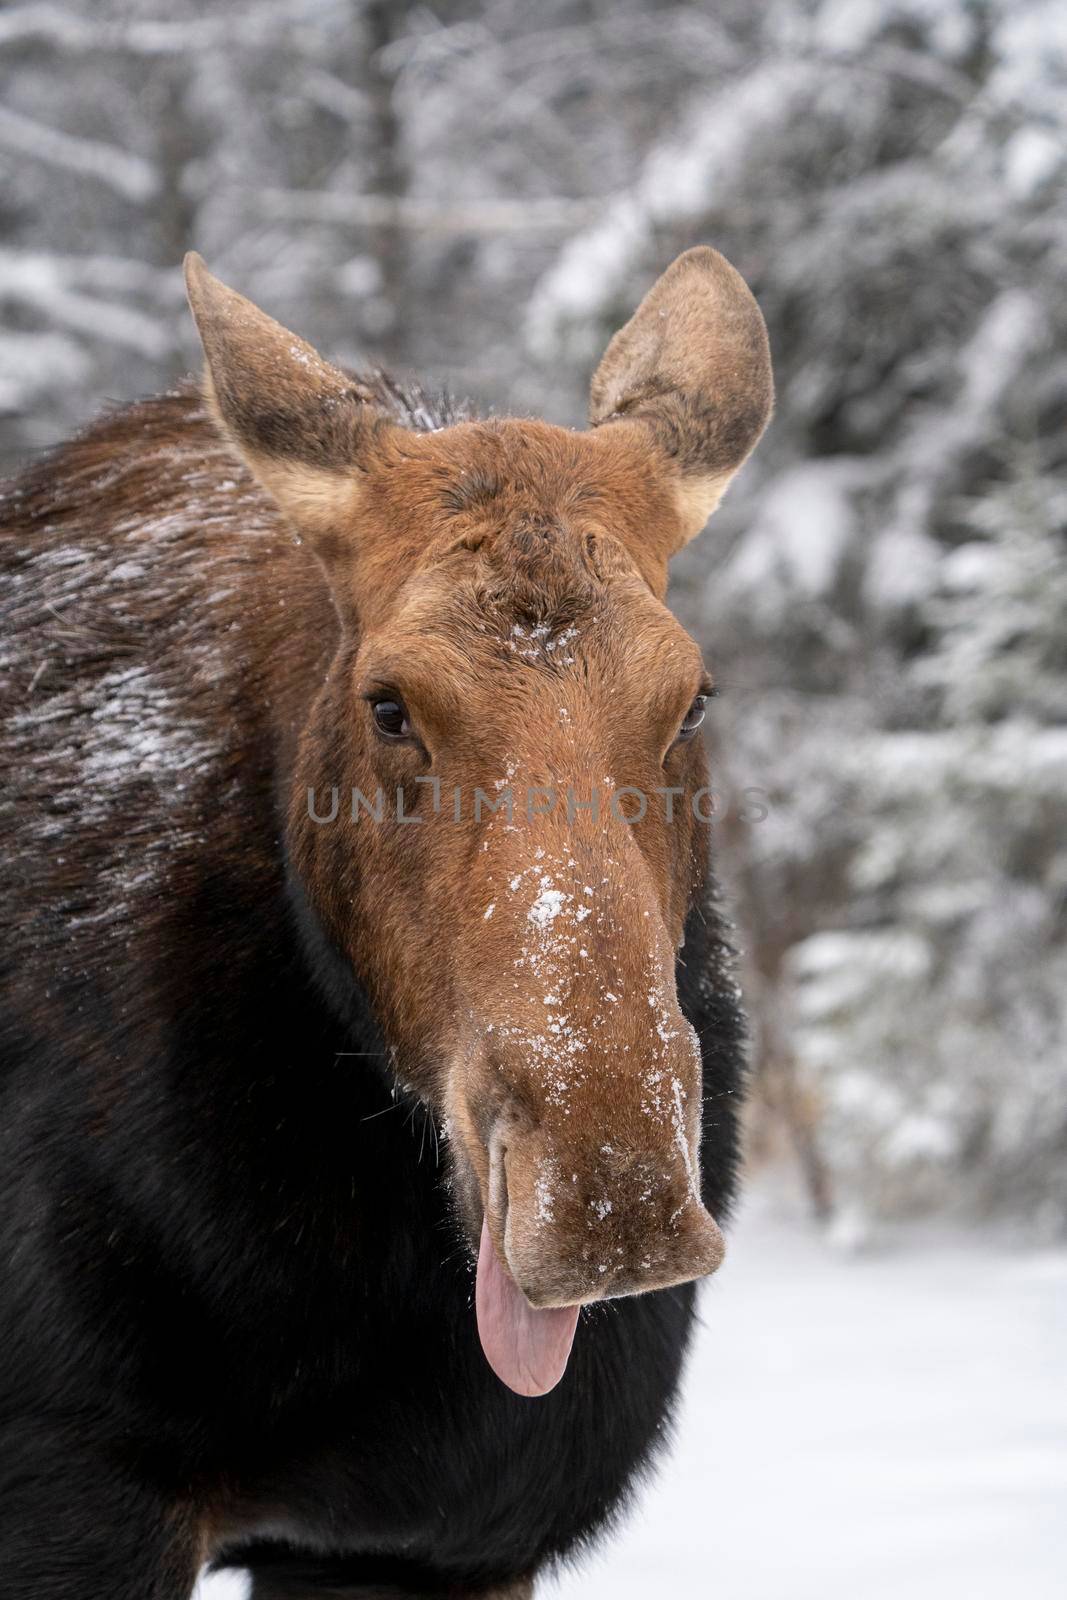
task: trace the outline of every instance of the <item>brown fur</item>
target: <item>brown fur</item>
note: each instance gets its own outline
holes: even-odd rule
[[[223,429],[324,561],[343,636],[297,751],[289,819],[291,857],[332,943],[351,958],[385,1020],[403,1080],[447,1115],[460,1200],[473,1236],[484,1211],[499,1253],[535,1305],[564,1304],[673,1283],[713,1269],[723,1254],[720,1234],[698,1199],[700,1054],[678,1008],[672,971],[703,856],[690,803],[707,774],[699,745],[675,745],[678,726],[707,677],[697,650],[663,606],[667,559],[693,532],[694,498],[709,505],[751,448],[769,413],[770,382],[762,320],[741,280],[713,251],[693,251],[675,263],[610,347],[592,388],[595,430],[583,435],[532,421],[473,422],[418,436],[386,423],[338,371],[190,260],[190,295],[208,354],[210,395]],[[362,823],[324,828],[310,819],[305,796],[332,791],[400,795],[419,823]],[[514,789],[525,813],[533,789],[572,795],[574,814],[473,816],[473,797]],[[419,740],[392,746],[376,735],[368,698],[376,692],[406,705]],[[466,815],[434,814],[422,778],[468,798]],[[647,815],[633,825],[609,809],[618,786],[646,796]],[[670,822],[656,791],[681,791]],[[601,815],[577,806],[598,791]]]

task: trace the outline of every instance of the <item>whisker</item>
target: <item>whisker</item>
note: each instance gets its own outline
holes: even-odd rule
[[[390,1112],[401,1109],[402,1103],[398,1101],[372,1113],[368,1114],[360,1119],[363,1122],[373,1120]]]

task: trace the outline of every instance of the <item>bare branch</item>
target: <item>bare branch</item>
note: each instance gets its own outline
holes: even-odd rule
[[[433,233],[488,233],[561,229],[565,231],[592,223],[602,214],[604,202],[598,200],[545,197],[512,200],[496,198],[444,202],[410,195],[398,198],[376,195],[268,189],[259,192],[262,202],[270,208],[272,220],[299,220],[358,227],[390,226]]]
[[[151,197],[158,189],[158,179],[151,166],[141,158],[116,147],[83,137],[73,137],[5,107],[0,107],[0,145],[23,155],[103,182],[124,198],[133,201],[142,201]]]
[[[254,6],[243,12],[207,16],[187,21],[90,19],[51,4],[26,4],[9,9],[0,19],[0,45],[38,39],[66,51],[83,53],[106,50],[146,56],[188,53],[214,48],[239,30],[246,36],[250,26],[258,27],[284,10],[277,3]]]
[[[310,68],[303,76],[303,89],[308,98],[345,121],[365,121],[371,114],[369,98],[366,93],[344,82],[332,73]]]
[[[103,19],[92,21],[57,6],[26,4],[12,9],[0,18],[0,44],[16,43],[25,40],[38,39],[69,51],[84,52],[105,49],[122,49],[135,54],[164,54],[206,48],[217,43],[228,25],[225,18],[204,19],[188,22],[151,21],[118,23]]]
[[[116,305],[73,289],[70,285],[63,257],[0,251],[0,299],[17,300],[34,306],[51,322],[58,322],[103,342],[121,345],[150,358],[162,357],[173,348],[175,337],[166,324],[128,307]]]

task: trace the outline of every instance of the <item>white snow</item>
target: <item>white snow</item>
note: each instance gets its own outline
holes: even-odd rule
[[[727,567],[712,580],[726,585],[729,593],[749,605],[759,605],[770,622],[787,606],[795,606],[799,600],[823,598],[831,592],[853,533],[854,518],[848,497],[861,474],[847,457],[833,462],[819,461],[801,464],[782,472],[765,494],[758,518]]]
[[[148,358],[162,359],[171,347],[171,333],[159,320],[124,304],[114,303],[79,286],[93,277],[84,258],[59,257],[40,252],[21,252],[0,249],[0,294],[43,315],[50,324],[58,323],[89,338],[129,348]],[[71,362],[84,359],[80,354],[75,358],[67,354],[61,367],[52,374],[52,380],[74,381]],[[43,362],[55,347],[40,343],[38,357]],[[122,282],[121,263],[116,263],[116,278]],[[4,334],[5,347],[11,335]]]
[[[699,95],[677,138],[652,149],[631,188],[616,196],[590,226],[573,233],[535,286],[528,304],[524,328],[528,350],[543,361],[557,359],[563,350],[590,361],[600,354],[598,315],[619,294],[630,263],[640,255],[658,226],[678,226],[680,219],[701,218],[727,198],[727,187],[750,148],[785,123],[816,71],[811,62],[795,59],[773,60],[712,95]]]
[[[0,412],[16,413],[34,403],[53,386],[78,384],[88,376],[91,364],[86,353],[71,339],[60,333],[25,333],[5,329],[0,335]],[[3,273],[0,265],[0,293],[3,288]]]
[[[20,113],[9,107],[0,107],[0,146],[14,152],[18,156],[56,166],[103,183],[127,200],[141,202],[153,196],[159,189],[159,178],[149,162],[119,147],[80,135],[72,136]]]
[[[583,1567],[538,1592],[546,1600],[645,1600],[650,1593],[688,1600],[999,1600],[1006,1593],[1047,1600],[1065,1593],[1067,1553],[1067,1251],[1026,1248],[986,1236],[917,1234],[875,1254],[845,1257],[763,1191],[730,1234],[726,1264],[702,1293],[702,1326],[690,1366],[675,1450],[621,1533]]]
[[[1061,1600],[1067,1565],[1067,1251],[1015,1244],[1006,1236],[915,1231],[858,1256],[836,1250],[768,1185],[760,1185],[729,1235],[726,1264],[702,1293],[702,1323],[689,1368],[675,1447],[619,1534],[577,1570],[539,1586],[539,1600],[705,1600],[1004,1600]],[[203,1583],[196,1600],[240,1600],[245,1591],[237,1578],[214,1578]]]
[[[552,887],[549,879],[542,877],[540,892],[528,911],[528,919],[534,922],[540,927],[545,927],[556,918],[569,898],[564,892]]]
[[[247,1579],[240,1573],[221,1573],[202,1578],[190,1600],[247,1600],[250,1589]]]

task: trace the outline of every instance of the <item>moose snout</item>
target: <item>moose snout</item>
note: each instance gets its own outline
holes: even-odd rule
[[[726,1249],[720,1228],[700,1200],[691,1161],[681,1159],[674,1144],[667,1150],[622,1148],[602,1138],[591,1153],[576,1151],[571,1142],[556,1143],[540,1129],[523,1136],[492,1140],[487,1224],[499,1257],[527,1301],[535,1308],[564,1307],[664,1288],[706,1276],[720,1265]]]

